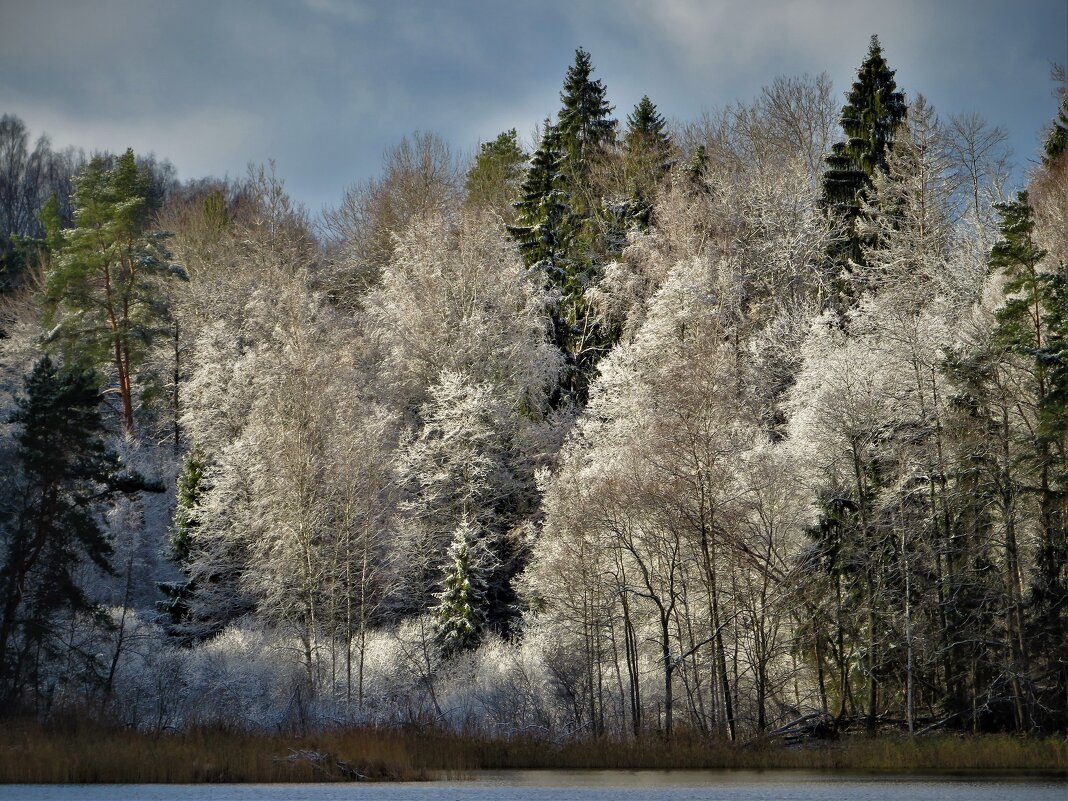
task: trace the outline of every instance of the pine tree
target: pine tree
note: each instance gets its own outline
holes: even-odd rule
[[[59,322],[51,337],[61,343],[68,358],[90,368],[109,368],[114,375],[121,404],[124,428],[130,433],[134,427],[133,377],[154,336],[161,331],[167,315],[155,282],[171,273],[162,234],[150,232],[151,221],[159,196],[148,167],[138,167],[132,150],[127,150],[110,168],[103,157],[94,158],[74,182],[75,228],[63,232],[62,246],[55,252],[46,280],[46,298]]]
[[[16,426],[14,464],[0,503],[3,541],[0,588],[0,692],[5,698],[18,689],[24,658],[36,648],[50,651],[52,618],[60,610],[101,614],[99,609],[78,584],[77,571],[88,562],[110,573],[112,546],[98,515],[117,496],[146,490],[161,491],[162,487],[122,468],[117,457],[104,443],[105,427],[100,413],[101,395],[94,372],[76,367],[60,370],[47,355],[38,361],[25,383],[25,396],[19,399],[11,420]]]
[[[989,260],[991,269],[1004,273],[1007,279],[1004,289],[1007,297],[1005,304],[997,313],[996,337],[1000,343],[1024,355],[1031,355],[1044,347],[1042,304],[1044,278],[1038,267],[1046,254],[1033,239],[1034,219],[1027,192],[1019,192],[1016,200],[994,206],[1002,217],[1000,232],[1002,237],[992,248]],[[1046,395],[1045,366],[1039,362],[1035,367],[1035,385],[1039,398]]]
[[[476,532],[465,514],[456,530],[448,551],[448,568],[435,610],[438,623],[438,639],[444,655],[448,656],[477,647],[484,633],[487,616],[487,580],[490,570],[489,557]]]
[[[861,250],[862,241],[855,228],[864,194],[869,190],[876,170],[886,172],[888,151],[892,147],[897,129],[907,115],[904,94],[897,89],[893,71],[888,68],[877,36],[872,36],[867,57],[860,67],[841,113],[840,123],[847,140],[835,144],[826,159],[827,166],[823,180],[823,200],[826,206],[842,217],[849,226],[847,239],[829,255],[844,267],[850,258],[858,264],[864,262]]]

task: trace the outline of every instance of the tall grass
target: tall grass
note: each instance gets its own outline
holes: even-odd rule
[[[739,746],[693,738],[666,742],[654,737],[637,740],[601,739],[554,743],[532,737],[490,738],[423,729],[352,728],[307,735],[268,734],[210,729],[155,736],[78,721],[45,727],[33,722],[0,720],[0,783],[35,783],[280,782],[337,781],[351,778],[338,762],[373,780],[413,780],[465,773],[479,769],[540,768],[630,769],[717,768],[911,772],[924,771],[1068,772],[1068,743],[1063,739],[1024,739],[1006,736],[907,738],[896,737],[866,738],[794,748],[763,744]],[[324,757],[316,762],[306,758],[313,753]]]

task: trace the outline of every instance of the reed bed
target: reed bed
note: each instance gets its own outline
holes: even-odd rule
[[[654,736],[636,740],[593,739],[555,743],[534,737],[491,738],[425,729],[349,728],[306,735],[257,733],[214,729],[155,735],[85,723],[43,726],[33,722],[0,720],[0,783],[89,783],[314,782],[350,780],[356,775],[372,780],[412,780],[461,775],[482,769],[728,769],[893,772],[931,772],[1068,773],[1068,740],[1002,736],[857,738],[790,748],[768,743],[733,745],[683,736],[668,743]]]

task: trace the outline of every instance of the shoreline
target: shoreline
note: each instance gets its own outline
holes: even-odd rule
[[[708,770],[848,775],[985,776],[1068,778],[1068,741],[1064,738],[1020,738],[1007,735],[853,736],[836,741],[787,746],[758,742],[734,745],[715,740],[680,738],[667,743],[659,738],[578,740],[556,743],[531,737],[491,738],[425,729],[348,728],[299,735],[205,729],[155,735],[86,723],[50,727],[9,719],[0,726],[0,784],[99,784],[310,783],[355,781],[417,781],[459,779],[480,771],[665,771]]]

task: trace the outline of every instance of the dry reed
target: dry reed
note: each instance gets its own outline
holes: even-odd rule
[[[495,738],[450,733],[426,728],[397,729],[349,728],[304,735],[256,733],[213,729],[154,735],[77,721],[45,726],[25,720],[0,720],[0,783],[148,783],[337,781],[350,778],[347,767],[372,780],[413,780],[485,769],[683,769],[790,769],[880,772],[1068,772],[1068,743],[1063,739],[1020,738],[1008,736],[858,738],[791,748],[763,743],[736,746],[704,739],[680,737],[670,742],[651,736],[637,740],[592,739],[555,743],[532,737]],[[323,756],[319,761],[306,758],[314,753]]]

